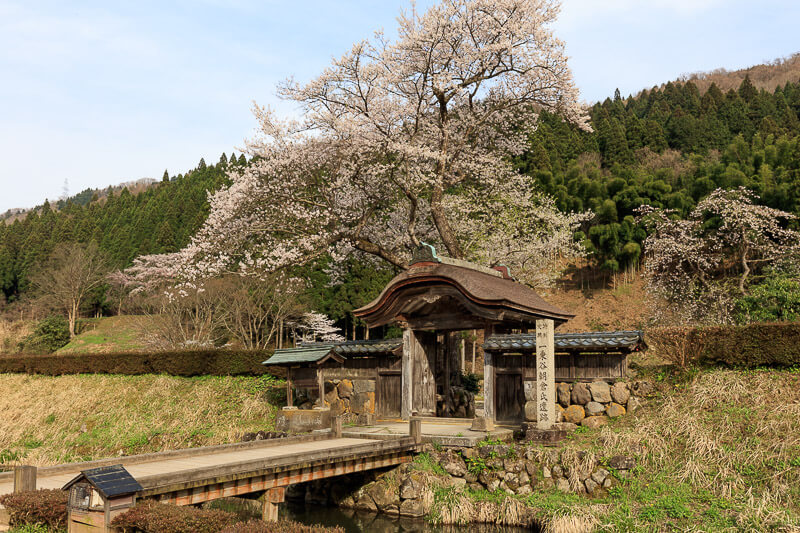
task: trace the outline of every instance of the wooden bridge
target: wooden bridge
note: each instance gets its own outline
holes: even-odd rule
[[[397,465],[411,460],[421,441],[420,424],[417,420],[410,422],[410,436],[349,438],[341,436],[341,422],[337,421],[330,433],[326,433],[166,452],[47,467],[36,470],[33,482],[21,480],[20,471],[14,472],[0,474],[0,495],[22,490],[43,489],[60,489],[82,471],[104,466],[122,464],[141,486],[143,490],[136,494],[137,499],[152,499],[177,505],[194,505],[222,498],[263,493],[263,514],[265,520],[277,520],[277,504],[284,501],[285,488],[293,484]]]

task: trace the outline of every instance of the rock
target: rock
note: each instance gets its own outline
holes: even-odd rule
[[[563,422],[564,418],[564,413],[565,409],[559,404],[557,403],[555,407],[556,407],[556,423],[558,423]]]
[[[359,491],[358,498],[353,507],[358,510],[366,511],[377,512],[378,508],[374,501],[369,495],[362,491]]]
[[[582,426],[587,427],[591,429],[595,429],[607,424],[609,420],[607,416],[599,415],[601,416],[586,417],[581,423]]]
[[[563,477],[563,470],[561,466],[557,464],[552,467],[551,471],[552,475],[554,478]]]
[[[559,404],[565,408],[570,405],[571,392],[569,384],[561,382],[557,384],[557,400]]]
[[[525,415],[525,421],[537,421],[537,407],[536,402],[532,401],[526,402],[524,407]]]
[[[603,381],[595,381],[588,386],[590,390],[592,398],[595,402],[603,403],[607,403],[612,401],[609,384]]]
[[[546,478],[550,478],[552,477],[552,473],[550,468],[548,467],[543,467],[543,477]]]
[[[399,505],[399,498],[396,490],[389,486],[389,484],[385,482],[375,482],[368,488],[366,492],[374,501],[378,509],[383,510],[388,507],[394,505]]]
[[[506,472],[503,478],[503,480],[508,488],[513,491],[520,486],[519,479],[518,475],[513,472]]]
[[[605,406],[598,402],[593,401],[588,403],[587,403],[585,407],[585,411],[587,416],[596,416],[605,412]]]
[[[526,401],[536,401],[536,389],[535,382],[531,381],[524,381],[524,392]]]
[[[511,472],[518,473],[524,471],[524,466],[522,462],[515,458],[505,458],[503,469],[507,472]]]
[[[453,486],[458,487],[462,487],[467,485],[467,480],[463,478],[457,477],[454,477],[450,478],[450,485]]]
[[[571,405],[565,409],[564,414],[564,419],[567,423],[578,424],[586,417],[584,408],[580,405]]]
[[[596,483],[601,486],[602,484],[608,476],[609,472],[602,468],[601,468],[596,471],[592,473],[591,478]]]
[[[572,387],[571,400],[572,404],[580,405],[584,405],[590,401],[591,401],[592,397],[589,387],[586,383],[577,383]]]
[[[638,398],[631,396],[628,400],[626,406],[627,413],[628,412],[633,412],[641,406],[641,402]]]
[[[344,400],[340,399],[336,399],[335,401],[331,402],[330,406],[331,416],[339,416],[345,413],[347,409],[347,405]]]
[[[655,387],[652,382],[648,381],[637,381],[632,383],[630,389],[632,394],[636,396],[643,397],[648,395],[653,392]]]
[[[412,474],[404,479],[400,486],[399,496],[403,499],[417,499],[421,497],[424,486],[424,482],[419,474]]]
[[[338,397],[343,398],[350,398],[353,392],[353,385],[352,381],[347,379],[342,379],[337,386]]]
[[[556,487],[559,491],[564,492],[568,492],[570,491],[570,487],[569,483],[566,479],[562,478],[560,478],[556,480]]]
[[[612,487],[612,479],[609,475],[604,481],[602,485],[604,487],[602,488],[608,489]]]
[[[606,408],[606,413],[609,417],[614,418],[627,414],[625,408],[618,404],[613,402]]]
[[[570,431],[574,431],[578,427],[576,423],[568,422],[564,421],[566,422],[562,422],[555,424],[554,423],[554,428],[560,430],[569,432]],[[566,414],[566,409],[565,412]]]
[[[350,405],[351,411],[357,414],[361,414],[374,412],[375,404],[375,392],[355,392],[350,401]]]
[[[596,489],[598,488],[598,484],[595,482],[590,478],[589,478],[584,481],[584,485],[586,489],[586,491],[589,495],[593,494]]]
[[[451,475],[459,478],[464,476],[467,472],[467,466],[462,458],[456,454],[448,454],[440,463],[443,468]]]
[[[409,499],[402,501],[399,507],[399,512],[400,516],[411,517],[418,518],[424,516],[424,507],[422,501]]]
[[[634,458],[620,455],[615,455],[608,461],[608,465],[612,468],[616,470],[629,470],[635,468],[636,462]]]
[[[533,490],[530,485],[522,485],[516,490],[516,494],[521,495],[526,495],[530,494],[534,491]]]
[[[352,380],[353,388],[354,393],[360,393],[375,392],[375,380],[366,380],[362,379],[360,380]]]
[[[519,484],[522,486],[523,485],[528,485],[530,482],[530,477],[526,470],[522,470],[518,475]]]
[[[630,397],[630,392],[626,383],[622,382],[616,382],[611,388],[611,394],[613,401],[621,405],[623,405],[627,402]]]

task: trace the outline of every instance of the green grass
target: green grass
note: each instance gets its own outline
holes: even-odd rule
[[[80,323],[80,329],[81,333],[71,340],[68,344],[57,351],[57,353],[104,353],[140,351],[148,348],[142,340],[142,332],[150,318],[143,316],[123,316],[107,317],[95,319],[83,319]]]

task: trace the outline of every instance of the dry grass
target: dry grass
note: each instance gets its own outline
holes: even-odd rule
[[[12,321],[0,319],[0,353],[13,353],[18,351],[18,347],[23,338],[32,333],[34,325],[33,321],[17,320]]]
[[[151,375],[145,376],[78,375],[54,377],[0,374],[0,460],[5,450],[6,463],[15,457],[26,464],[45,465],[203,445],[210,445],[237,441],[241,433],[273,428],[276,408],[265,399],[265,392],[271,385],[270,378],[230,377],[184,378]]]

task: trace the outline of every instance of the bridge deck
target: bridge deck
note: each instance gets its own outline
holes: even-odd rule
[[[376,444],[375,440],[359,438],[339,438],[333,439],[288,442],[284,444],[277,442],[263,441],[263,446],[232,446],[210,447],[205,454],[202,448],[188,451],[186,455],[176,454],[150,454],[149,456],[127,457],[92,463],[77,463],[73,469],[68,465],[40,469],[37,479],[37,489],[59,489],[83,470],[102,464],[123,464],[135,479],[139,479],[202,469],[209,469],[263,460],[269,462],[283,462],[296,458],[299,462],[305,455],[326,451],[336,452],[367,444]],[[6,475],[0,478],[0,495],[11,493],[13,489],[13,479]]]

